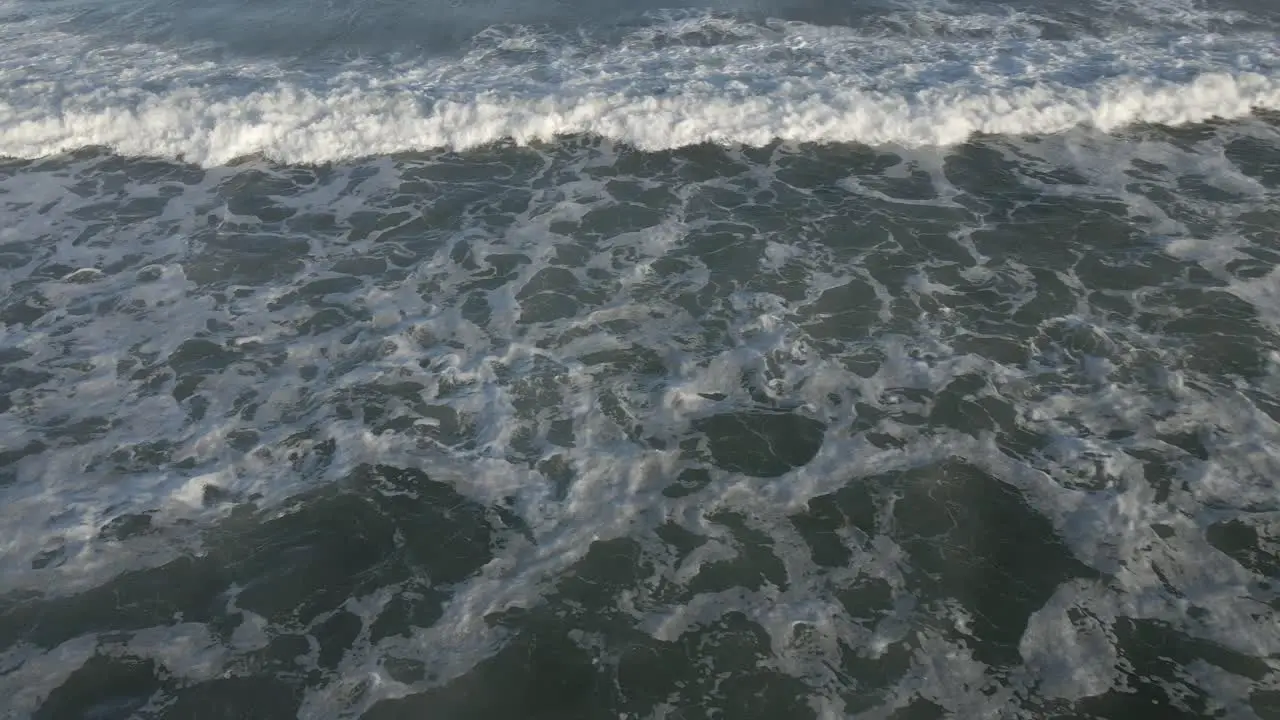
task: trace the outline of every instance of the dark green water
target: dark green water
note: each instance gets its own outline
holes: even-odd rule
[[[1265,118],[1239,124],[975,143],[944,153],[779,145],[739,152],[704,146],[653,155],[590,140],[314,169],[251,163],[217,171],[98,155],[5,166],[5,213],[46,234],[6,242],[4,393],[6,540],[0,674],[16,717],[722,718],[833,717],[1276,717],[1277,370],[1275,205],[1280,155]],[[1219,175],[1180,172],[1201,157],[1224,158]],[[52,208],[33,199],[60,187]]]

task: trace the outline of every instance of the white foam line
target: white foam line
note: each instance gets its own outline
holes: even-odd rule
[[[22,110],[0,103],[0,156],[39,158],[86,147],[105,147],[123,155],[175,158],[210,167],[255,154],[283,162],[310,164],[412,151],[472,148],[508,139],[524,145],[579,133],[600,136],[648,150],[663,150],[709,142],[759,146],[775,140],[824,143],[847,142],[911,147],[955,145],[980,134],[1052,134],[1085,125],[1108,132],[1136,123],[1177,124],[1244,117],[1259,109],[1280,110],[1280,79],[1255,73],[1204,73],[1188,83],[1153,83],[1135,78],[1117,79],[1089,89],[1047,84],[1007,90],[936,88],[900,95],[854,91],[820,94],[812,84],[783,85],[784,92],[763,96],[724,97],[703,91],[640,97],[609,93],[513,98],[482,94],[469,101],[443,101],[428,110],[418,95],[350,90],[325,94],[285,85],[232,99],[212,100],[190,91],[176,91],[118,107]]]

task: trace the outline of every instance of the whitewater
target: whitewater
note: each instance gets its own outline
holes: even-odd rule
[[[774,141],[911,147],[951,146],[981,135],[1040,135],[1086,126],[1107,132],[1141,123],[1176,125],[1280,110],[1280,53],[1274,32],[1127,31],[1067,39],[1047,39],[1032,19],[1022,15],[924,16],[930,22],[901,29],[883,19],[876,30],[816,26],[794,21],[756,21],[711,15],[666,13],[612,37],[572,36],[543,27],[499,26],[474,37],[462,51],[356,57],[352,60],[279,58],[215,63],[194,54],[133,44],[102,48],[44,21],[9,29],[0,64],[0,155],[28,159],[97,146],[127,155],[177,159],[208,167],[258,155],[278,162],[321,163],[435,149],[463,150],[506,141],[526,144],[586,133],[657,152],[702,143],[762,146]],[[57,54],[32,57],[32,47],[61,48]]]

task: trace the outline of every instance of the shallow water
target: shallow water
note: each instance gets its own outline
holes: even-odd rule
[[[4,2],[0,14],[0,569],[0,689],[11,717],[726,718],[1280,718],[1280,493],[1280,43],[1268,8],[1167,2],[1041,8],[1033,3],[671,6],[329,4],[324,6]]]

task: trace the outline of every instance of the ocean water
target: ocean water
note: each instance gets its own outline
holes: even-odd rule
[[[0,717],[519,720],[1089,719],[1280,718],[1280,6],[1260,0],[957,0],[0,0]]]

